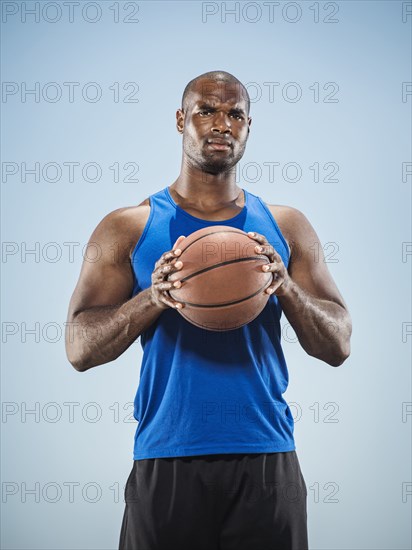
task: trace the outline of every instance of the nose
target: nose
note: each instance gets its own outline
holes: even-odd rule
[[[221,112],[217,112],[215,115],[213,123],[212,132],[225,133],[225,134],[233,132],[231,130],[231,123],[230,119],[225,113]]]

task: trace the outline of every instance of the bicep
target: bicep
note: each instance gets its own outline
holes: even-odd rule
[[[288,271],[292,279],[302,288],[317,298],[332,301],[347,309],[346,305],[329,271],[324,255],[322,245],[319,238],[314,229],[303,213],[293,208],[291,227],[293,237],[292,250]]]
[[[89,241],[85,253],[80,275],[70,303],[69,312],[69,317],[73,317],[79,312],[92,307],[121,304],[130,298],[132,294],[134,281],[131,263],[127,255],[119,252],[118,237],[109,221],[104,221],[96,228]]]

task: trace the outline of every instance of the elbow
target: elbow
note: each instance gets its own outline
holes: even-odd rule
[[[333,357],[326,361],[330,366],[336,367],[340,366],[347,360],[350,355],[350,343],[348,342],[346,346],[334,355]]]
[[[94,353],[86,349],[82,349],[72,344],[66,344],[66,352],[67,358],[69,362],[77,372],[84,372],[92,368],[109,362],[114,359],[104,359],[96,353]]]
[[[336,344],[332,346],[323,346],[315,351],[313,350],[306,350],[309,355],[326,363],[331,366],[336,367],[341,366],[347,359],[350,355],[350,343],[349,339],[344,342],[340,344]]]
[[[320,343],[315,349],[311,348],[309,349],[305,348],[308,354],[334,367],[340,366],[349,358],[351,351],[350,340],[352,332],[352,323],[349,315],[347,312],[347,322],[343,325],[342,334],[338,337],[333,337],[328,341]]]
[[[90,368],[85,361],[82,360],[77,358],[73,358],[68,355],[68,360],[69,362],[76,371],[80,372],[84,372]]]
[[[69,360],[70,364],[73,366],[76,371],[80,372],[84,372],[91,368],[91,364],[90,366],[88,365],[84,362],[83,361]]]
[[[341,355],[343,356],[336,357],[333,359],[326,362],[331,366],[336,367],[337,367],[342,365],[346,360],[349,356],[350,355]]]
[[[93,360],[93,356],[84,344],[84,340],[76,334],[67,329],[65,339],[65,347],[67,359],[74,369],[79,372],[84,372],[97,365]]]
[[[69,362],[76,371],[80,372],[84,372],[95,365],[90,364],[85,357],[80,354],[76,352],[72,345],[66,344],[66,355]]]
[[[336,353],[332,355],[327,355],[315,353],[307,353],[311,356],[324,362],[331,366],[336,367],[341,366],[346,360],[349,356],[349,354],[346,354]]]
[[[350,340],[352,332],[352,324],[351,319],[349,313],[347,313],[347,322],[345,328],[345,333],[342,338],[333,356],[332,360],[327,361],[328,364],[334,367],[340,366],[349,358],[351,351],[351,347]]]

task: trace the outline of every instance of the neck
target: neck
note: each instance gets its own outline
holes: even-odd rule
[[[236,184],[236,171],[234,166],[229,171],[216,174],[207,173],[191,165],[183,160],[180,174],[170,188],[180,195],[184,199],[207,208],[209,206],[224,205],[235,201],[243,190]]]

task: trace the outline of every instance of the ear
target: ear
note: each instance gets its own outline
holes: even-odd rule
[[[183,133],[184,125],[184,121],[185,115],[183,109],[178,109],[176,113],[176,127],[179,133]]]
[[[252,120],[252,118],[250,117],[248,117],[248,122],[247,120],[248,124],[247,128],[248,136],[249,136],[250,131],[250,127]]]

